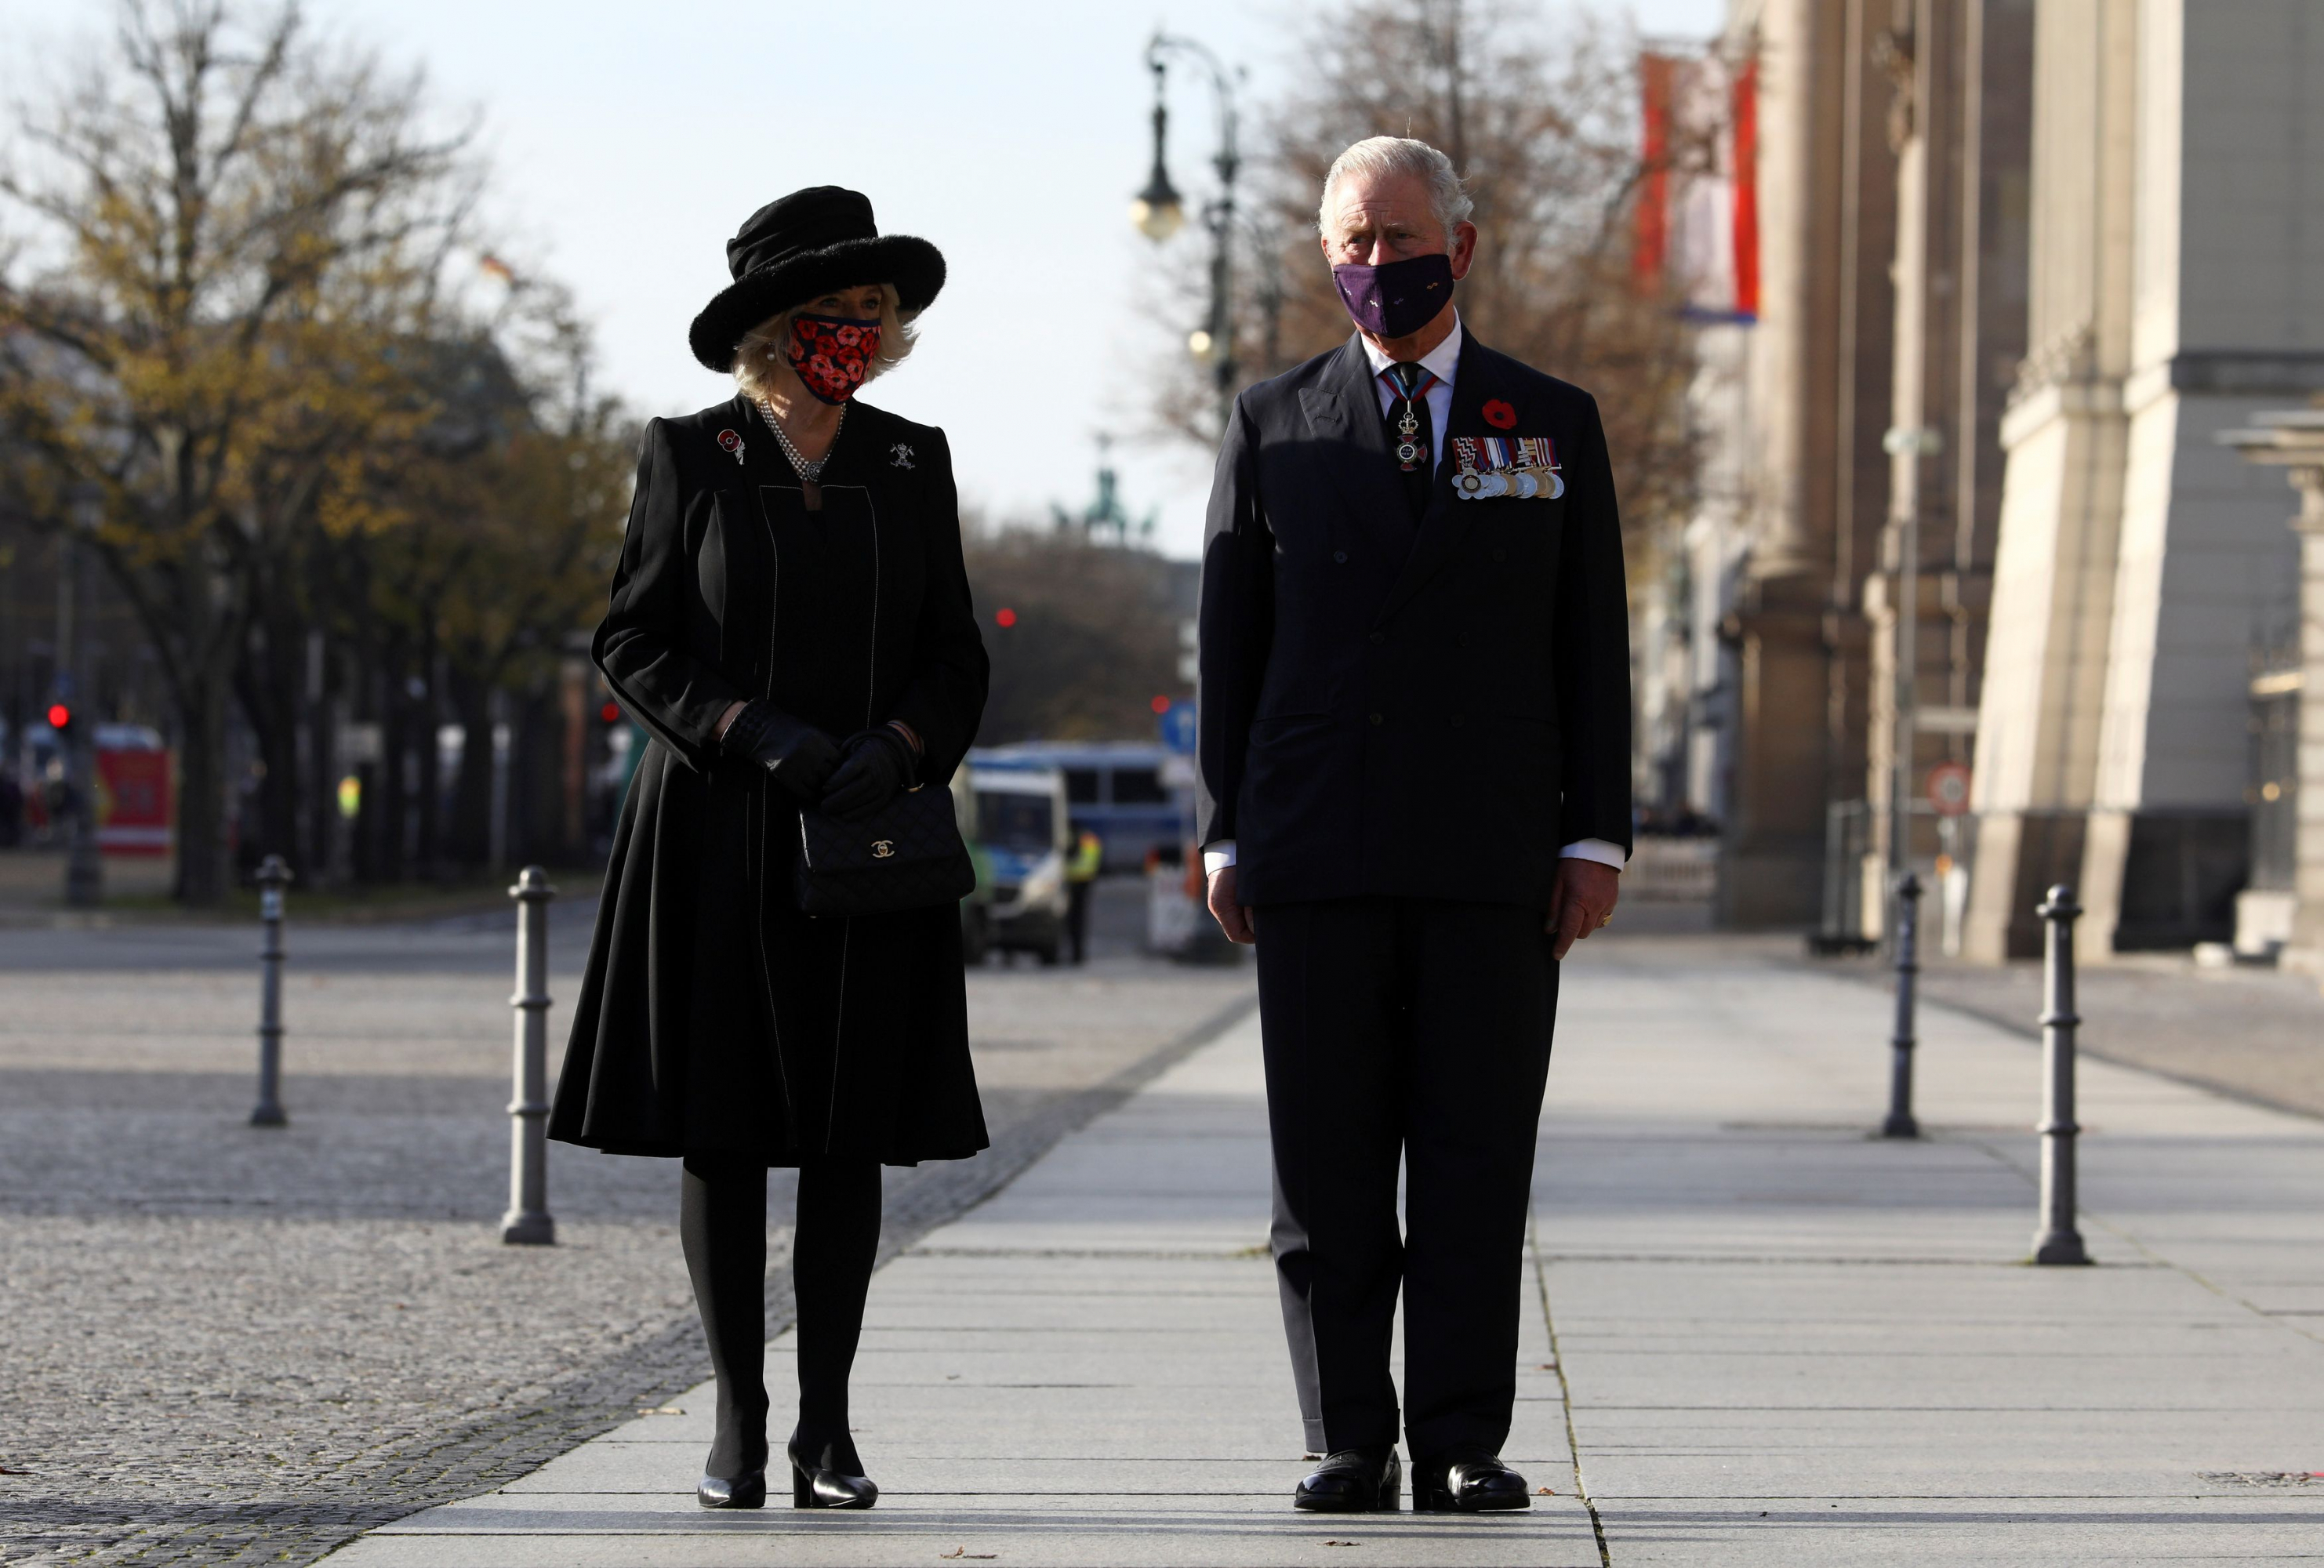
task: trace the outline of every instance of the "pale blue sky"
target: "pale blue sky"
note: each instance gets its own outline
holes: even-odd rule
[[[948,430],[964,496],[999,515],[1043,515],[1052,499],[1077,507],[1088,497],[1097,430],[1131,435],[1146,422],[1139,373],[1161,348],[1159,329],[1140,309],[1139,275],[1156,267],[1154,249],[1128,226],[1126,205],[1147,174],[1148,84],[1141,51],[1157,22],[1247,67],[1253,97],[1283,78],[1290,24],[1311,9],[1277,0],[1171,0],[1149,6],[1033,0],[895,0],[875,6],[699,0],[641,6],[533,0],[307,0],[316,23],[426,67],[442,101],[481,110],[500,180],[493,208],[520,259],[538,259],[573,285],[599,330],[606,384],[644,412],[687,412],[728,395],[732,384],[696,365],[684,344],[690,318],[726,279],[722,244],[751,209],[807,183],[846,183],[870,194],[883,231],[920,233],[945,249],[952,275],[911,363],[874,389],[871,400]],[[1117,447],[1128,504],[1161,510],[1164,547],[1189,554],[1199,540],[1208,457],[1186,447]],[[107,0],[0,0],[0,79],[14,93],[46,49],[106,25]],[[1191,196],[1204,188],[1212,134],[1207,98],[1183,79],[1174,96],[1172,176]],[[1724,14],[1725,0],[1632,0],[1628,7],[1648,34],[1708,35]]]

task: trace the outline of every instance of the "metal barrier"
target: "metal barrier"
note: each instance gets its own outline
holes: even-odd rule
[[[1890,1109],[1881,1127],[1882,1137],[1904,1139],[1918,1138],[1920,1130],[1913,1111],[1914,1054],[1916,1047],[1917,909],[1923,889],[1916,874],[1907,871],[1895,886],[1896,919],[1894,934],[1895,982]]]
[[[261,1011],[257,1032],[259,1046],[257,1102],[249,1119],[251,1125],[262,1127],[287,1126],[287,1116],[280,1102],[281,1041],[281,972],[286,955],[282,943],[285,888],[293,876],[281,855],[270,854],[263,859],[255,877],[261,890],[261,916],[263,924]]]
[[[553,1244],[556,1230],[546,1203],[546,1121],[549,1110],[546,1091],[547,961],[547,907],[555,893],[542,867],[526,866],[510,894],[520,905],[516,961],[513,1095],[509,1110],[512,1119],[511,1201],[502,1222],[501,1240],[509,1244]]]
[[[2040,1224],[2034,1237],[2033,1260],[2036,1264],[2080,1265],[2090,1262],[2077,1226],[2075,1065],[2078,1016],[2075,1010],[2073,924],[2082,911],[2067,885],[2054,885],[2035,914],[2044,921],[2045,1007],[2040,1019],[2043,1045],[2044,1088],[2043,1117],[2037,1129],[2042,1139]]]

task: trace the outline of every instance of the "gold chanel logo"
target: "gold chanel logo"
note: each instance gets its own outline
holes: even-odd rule
[[[892,858],[895,853],[893,842],[889,840],[874,841],[872,846],[872,852],[874,858]]]

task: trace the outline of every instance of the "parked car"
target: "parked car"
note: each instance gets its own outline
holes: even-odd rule
[[[1057,964],[1065,934],[1069,899],[1065,872],[1071,842],[1065,778],[1057,769],[988,766],[981,755],[972,755],[966,794],[973,800],[973,830],[966,835],[979,862],[981,905],[964,914],[964,949],[1033,952],[1043,964]]]

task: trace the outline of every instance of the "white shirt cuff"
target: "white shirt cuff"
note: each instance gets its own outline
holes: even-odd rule
[[[1221,870],[1236,864],[1236,840],[1224,838],[1204,847],[1203,851],[1204,872],[1206,877]]]

